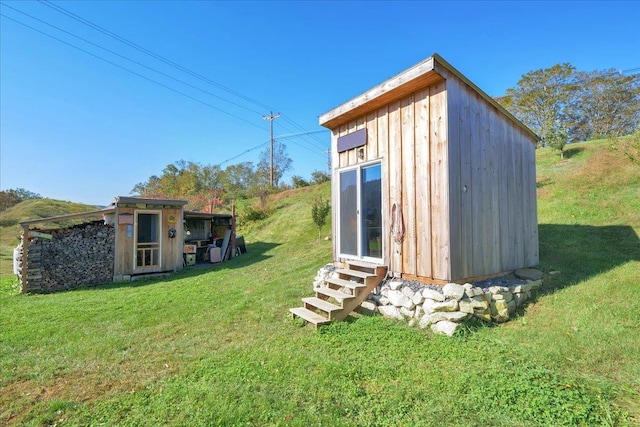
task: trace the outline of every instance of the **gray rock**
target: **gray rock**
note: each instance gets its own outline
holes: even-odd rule
[[[505,292],[509,291],[509,288],[505,286],[492,286],[486,289],[492,294],[502,293]]]
[[[408,318],[413,318],[415,314],[415,311],[404,307],[401,307],[399,310],[403,317]]]
[[[369,301],[365,301],[360,304],[360,305],[363,309],[368,311],[372,313],[375,313],[377,310],[377,305],[373,302]]]
[[[494,321],[499,322],[505,322],[509,320],[509,308],[507,303],[503,300],[497,300],[491,302],[491,316]]]
[[[430,315],[426,314],[420,319],[419,323],[419,327],[422,329],[423,329],[433,324],[433,322],[430,317]]]
[[[441,301],[439,302],[445,301],[445,297],[443,293],[437,291],[430,288],[426,288],[422,291],[422,295],[423,295],[425,299],[430,299],[434,301]]]
[[[415,293],[410,287],[406,286],[401,289],[401,291],[402,293],[409,298],[414,298],[412,297],[416,294]]]
[[[399,291],[395,291],[391,290],[389,293],[388,297],[391,304],[397,307],[404,307],[410,309],[414,309],[415,305],[412,300]]]
[[[438,304],[437,302],[431,299],[425,299],[422,303],[422,308],[424,309],[425,313],[429,313],[431,312],[434,305]]]
[[[389,282],[388,281],[388,285],[391,290],[397,290],[403,286],[403,282],[398,280],[393,280]]]
[[[474,310],[474,305],[475,301],[467,299],[464,299],[459,301],[459,311],[465,313],[473,314]]]
[[[444,320],[437,323],[431,325],[431,328],[434,333],[443,334],[449,336],[453,336],[456,331],[460,328],[460,324]]]
[[[514,271],[514,274],[519,278],[526,280],[539,280],[543,277],[543,273],[539,270],[530,268],[522,268],[524,269],[519,269]]]
[[[417,305],[421,305],[424,301],[424,298],[421,292],[416,292],[418,293],[415,293],[412,299],[412,301],[417,307]]]
[[[400,320],[404,319],[398,308],[392,305],[387,305],[389,306],[380,306],[379,305],[378,310],[382,315],[383,317],[388,318]]]
[[[415,308],[414,318],[419,319],[425,314],[424,308],[420,305],[417,305]]]
[[[443,288],[443,293],[446,299],[453,299],[457,301],[461,299],[465,294],[466,289],[461,285],[454,283],[447,283]]]
[[[384,296],[383,296],[378,300],[379,305],[384,305],[382,306],[390,305],[390,302],[388,298]]]
[[[449,301],[435,303],[431,308],[432,313],[433,312],[440,312],[444,311],[449,312],[457,311],[458,309],[458,301],[454,300],[447,300]]]
[[[470,315],[469,313],[465,313],[458,311],[454,312],[436,312],[429,315],[429,318],[433,324],[434,323],[445,320],[455,322],[461,322],[468,318]]]

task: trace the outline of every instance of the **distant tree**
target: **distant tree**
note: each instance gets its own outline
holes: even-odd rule
[[[640,127],[640,74],[625,76],[614,69],[600,71],[584,72],[576,72],[573,78],[574,95],[566,110],[566,119],[571,141],[582,141],[596,138],[617,137],[630,134]]]
[[[274,144],[273,165],[273,187],[278,187],[279,182],[287,171],[291,169],[292,165],[292,161],[288,156],[285,145],[277,140]],[[260,154],[260,158],[257,167],[257,172],[260,183],[268,187],[270,186],[270,170],[271,162],[270,147],[266,147],[268,148]]]
[[[575,68],[569,64],[556,64],[549,68],[529,72],[521,77],[515,88],[509,88],[506,95],[498,99],[502,105],[542,138],[541,145],[546,146],[547,142],[545,138],[554,134],[554,128],[564,119],[565,109],[572,99],[572,92],[573,88],[571,78]]]
[[[15,189],[11,189],[0,191],[0,211],[5,210],[23,201],[31,199],[40,199],[43,197],[41,195],[22,188],[17,188]]]
[[[312,218],[314,222],[318,227],[318,237],[321,238],[321,231],[322,227],[326,224],[327,218],[330,211],[330,206],[329,201],[326,201],[318,197],[314,202],[312,206]]]
[[[293,176],[292,177],[292,184],[293,188],[297,188],[309,186],[309,182],[305,180],[302,177],[295,175]]]
[[[639,167],[640,167],[640,131],[636,131],[633,135],[623,138],[611,138],[612,148],[620,152],[626,156],[632,163]]]
[[[548,146],[558,151],[559,151],[561,159],[564,159],[564,149],[568,141],[568,137],[566,132],[559,125],[557,128],[550,131],[544,138]]]
[[[320,184],[331,180],[331,176],[327,173],[318,170],[314,170],[311,175],[311,183],[316,184]]]

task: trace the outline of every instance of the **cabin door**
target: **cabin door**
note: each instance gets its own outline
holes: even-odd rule
[[[136,239],[135,243],[134,266],[135,273],[148,272],[156,272],[161,270],[161,213],[158,211],[145,211],[143,212],[136,212],[135,224],[136,228],[135,233]]]
[[[340,186],[338,231],[339,235],[339,252],[341,257],[367,259],[374,262],[380,262],[383,256],[382,239],[382,201],[381,168],[380,162],[346,170],[339,173]]]

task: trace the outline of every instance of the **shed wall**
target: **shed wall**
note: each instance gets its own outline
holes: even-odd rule
[[[391,271],[406,275],[447,280],[450,274],[449,263],[449,207],[447,154],[447,104],[444,80],[344,124],[332,132],[332,159],[334,167],[333,188],[333,206],[338,206],[339,190],[339,171],[343,168],[379,160],[382,166],[383,234],[384,262],[389,265]],[[337,154],[337,138],[363,128],[367,128],[367,142],[362,159],[357,156],[357,148]],[[390,224],[391,210],[394,203],[401,207],[405,233],[403,243],[397,244],[390,236]],[[337,231],[338,209],[333,209],[333,227]],[[338,239],[334,239],[334,259],[338,258]]]
[[[137,209],[129,207],[117,207],[115,218],[116,236],[116,245],[114,269],[114,278],[120,278],[124,275],[131,275],[137,273],[133,265],[133,260],[135,247],[135,237],[133,234],[129,237],[127,234],[127,224],[118,224],[118,214],[129,214],[134,215],[136,212],[153,211],[161,210],[161,221],[162,221],[160,234],[161,242],[161,266],[159,272],[174,271],[182,268],[183,264],[182,254],[184,241],[182,233],[183,225],[183,213],[181,209],[166,209],[168,208],[156,209],[152,208],[146,209]],[[176,229],[177,233],[176,238],[168,238],[170,228]],[[175,223],[169,223],[169,217],[175,218]]]
[[[448,125],[449,145],[449,200],[451,268],[451,280],[488,275],[538,264],[538,245],[535,164],[535,146],[531,137],[461,80],[444,70],[438,70],[446,79],[449,121]]]

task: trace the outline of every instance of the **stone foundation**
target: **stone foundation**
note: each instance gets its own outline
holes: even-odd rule
[[[517,309],[525,304],[542,284],[542,274],[535,269],[517,270],[515,275],[460,285],[461,284],[450,283],[443,286],[427,285],[414,281],[396,279],[386,280],[369,296],[368,300],[362,303],[362,308],[371,313],[380,313],[383,317],[407,321],[409,325],[424,328],[428,327],[433,331],[451,336],[466,321],[475,318],[488,322],[502,323],[507,321],[515,315]],[[328,277],[337,275],[333,264],[328,264],[319,270],[314,282],[314,288],[325,285],[324,281]]]

